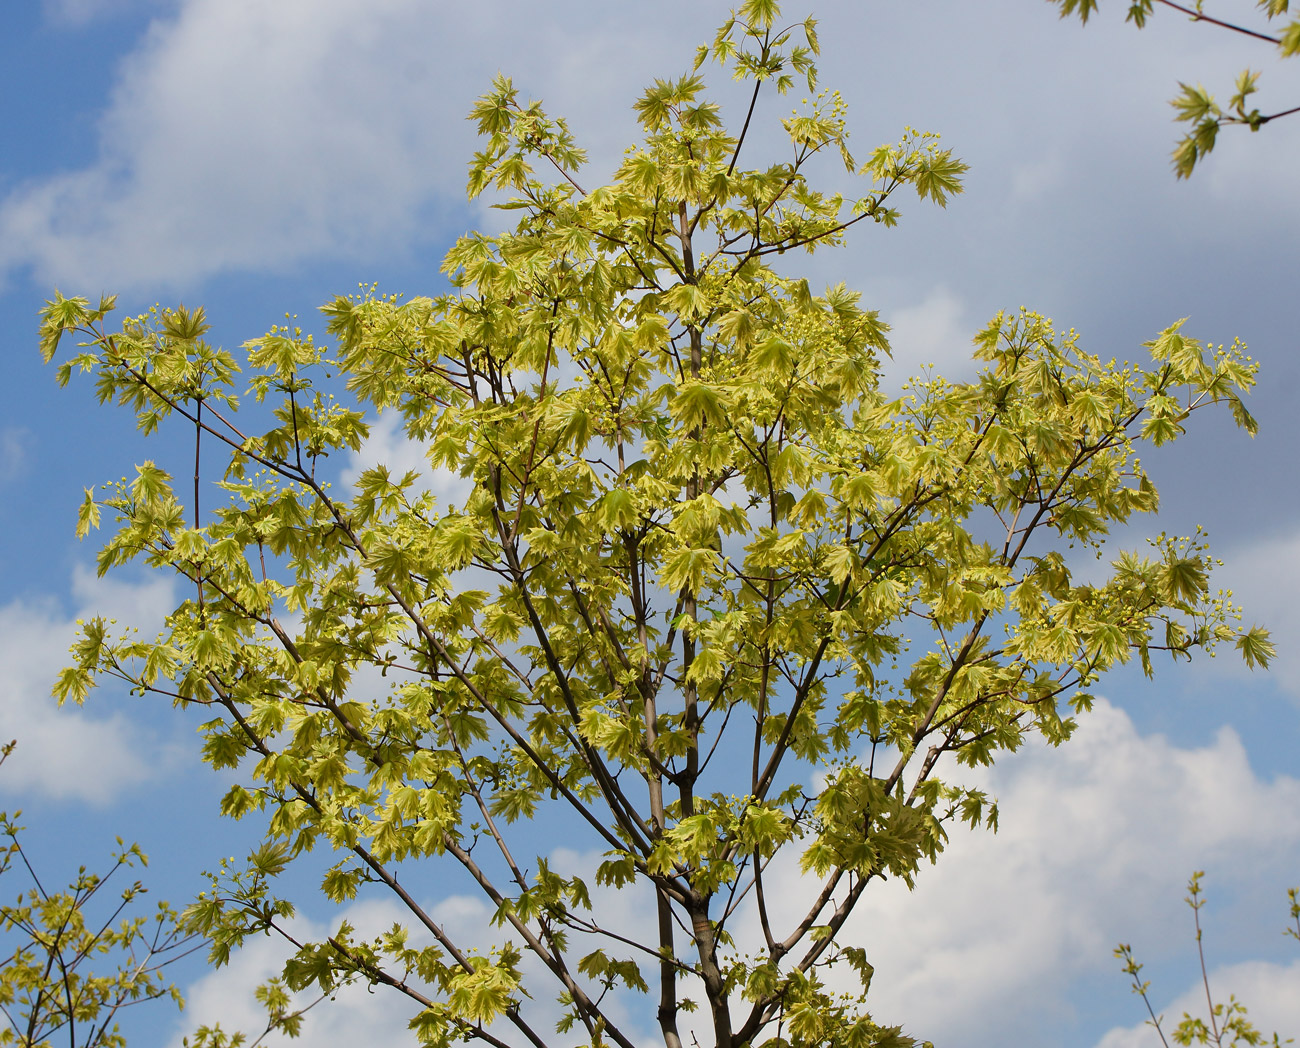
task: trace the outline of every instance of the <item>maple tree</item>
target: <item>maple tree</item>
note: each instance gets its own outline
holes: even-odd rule
[[[842,935],[856,904],[875,881],[913,878],[941,853],[951,823],[996,824],[996,805],[953,769],[989,763],[1035,734],[1065,742],[1101,674],[1118,663],[1233,644],[1250,665],[1268,661],[1272,645],[1208,581],[1212,560],[1201,537],[1158,536],[1146,553],[1121,553],[1103,580],[1078,579],[1068,548],[1099,549],[1109,527],[1158,506],[1136,448],[1175,440],[1194,411],[1219,403],[1253,433],[1242,397],[1256,374],[1242,347],[1208,347],[1173,326],[1150,342],[1145,365],[1104,362],[1037,314],[997,315],[974,340],[984,371],[970,384],[927,377],[890,399],[877,383],[888,328],[842,284],[815,294],[789,257],[839,244],[855,224],[894,225],[900,189],[944,205],[966,168],[929,134],[911,131],[859,163],[849,151],[843,100],[817,88],[813,21],[783,27],[773,0],[747,0],[681,78],[656,82],[635,105],[643,133],[607,186],[585,187],[582,154],[567,127],[500,77],[472,112],[484,141],[470,165],[469,194],[495,193],[519,222],[507,233],[464,235],[446,255],[447,293],[408,299],[367,289],[323,306],[332,345],[287,325],[245,344],[249,392],[274,418],[260,433],[240,422],[235,355],[208,343],[203,310],[159,309],[109,325],[113,301],[56,296],[43,312],[42,350],[50,361],[67,335],[82,343],[57,373],[92,372],[101,398],[135,411],[141,428],[193,436],[193,500],[153,461],[101,498],[87,491],[78,526],[83,536],[110,513],[116,528],[98,556],[101,573],[135,560],[188,579],[188,595],[152,642],[88,621],[57,694],[80,703],[101,676],[209,712],[203,758],[239,778],[221,804],[225,816],[263,818],[265,838],[244,867],[225,863],[184,918],[222,964],[248,935],[271,931],[292,944],[281,978],[262,995],[285,1016],[290,993],[360,981],[405,996],[421,1043],[476,1039],[498,1046],[577,1041],[633,1048],[656,1022],[664,1043],[881,1046],[916,1042],[870,1016],[867,950]],[[386,895],[410,918],[375,936],[342,922],[320,942],[294,939],[284,872],[331,852],[319,889],[333,903]],[[397,476],[381,463],[362,472],[349,493],[331,486],[339,458],[362,448],[369,412],[396,411],[429,467]],[[798,81],[811,95],[786,121],[788,158],[759,169],[741,164],[765,88],[784,95]],[[430,903],[453,885],[483,894],[494,918],[472,941],[451,934]],[[713,59],[753,89],[739,131],[728,130],[699,73]],[[858,194],[814,188],[809,172],[823,155],[839,160]],[[220,480],[200,483],[215,447],[225,452]],[[199,507],[214,482],[226,504]]]

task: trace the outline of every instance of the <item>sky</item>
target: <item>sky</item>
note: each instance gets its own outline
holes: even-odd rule
[[[897,230],[870,229],[808,263],[812,283],[847,282],[893,326],[894,357],[882,381],[896,386],[927,364],[954,379],[972,376],[970,337],[998,310],[1029,306],[1080,332],[1083,347],[1104,357],[1140,357],[1142,343],[1184,316],[1188,333],[1221,344],[1240,336],[1261,365],[1254,441],[1221,416],[1200,415],[1187,438],[1145,458],[1162,493],[1160,517],[1116,537],[1117,548],[1160,530],[1184,535],[1203,524],[1224,564],[1214,579],[1273,631],[1279,654],[1270,673],[1248,673],[1229,658],[1109,675],[1074,741],[1057,752],[1031,746],[987,772],[983,783],[1002,802],[999,834],[955,832],[949,849],[910,894],[893,884],[865,901],[853,923],[878,972],[870,995],[875,1015],[953,1048],[1019,1043],[1070,1048],[1137,1048],[1158,1043],[1111,950],[1124,940],[1146,964],[1154,1006],[1173,1018],[1198,1004],[1199,972],[1183,886],[1193,870],[1206,870],[1205,946],[1215,995],[1237,994],[1261,1027],[1300,1038],[1300,947],[1282,936],[1286,888],[1300,882],[1300,511],[1296,246],[1300,241],[1300,116],[1251,133],[1230,130],[1190,181],[1175,181],[1167,157],[1176,135],[1166,102],[1182,79],[1223,91],[1242,67],[1261,69],[1265,112],[1296,104],[1300,78],[1261,46],[1162,12],[1143,33],[1122,24],[1124,4],[1111,0],[1085,29],[1040,0],[820,0],[784,13],[820,19],[822,84],[843,92],[858,153],[899,137],[905,125],[936,132],[970,167],[965,191],[944,210],[908,201]],[[590,154],[590,183],[609,175],[635,131],[630,104],[653,78],[680,75],[728,10],[704,0],[433,3],[401,0],[10,0],[0,53],[0,345],[9,369],[0,401],[0,735],[20,744],[0,773],[0,809],[23,808],[33,856],[52,881],[99,862],[119,834],[149,852],[152,894],[182,902],[200,886],[199,871],[247,846],[248,831],[216,816],[224,781],[198,764],[195,717],[105,689],[82,708],[57,708],[48,693],[80,617],[104,613],[148,631],[179,600],[172,581],[130,571],[96,579],[93,542],[72,534],[82,492],[170,449],[138,437],[127,414],[97,405],[88,382],[61,391],[36,351],[36,313],[49,294],[120,293],[124,312],[179,302],[207,306],[215,340],[233,348],[291,314],[319,331],[316,306],[365,282],[410,295],[440,291],[440,256],[463,231],[499,225],[499,216],[463,199],[465,165],[475,141],[464,115],[498,70],[569,123]],[[153,1004],[127,1020],[133,1044],[171,1046],[201,1022],[255,1020],[250,988],[276,968],[278,944],[260,939],[222,970],[178,969],[190,1005],[182,1015]],[[310,1013],[305,1044],[411,1044],[403,1003],[359,989]],[[482,903],[428,885],[427,901],[471,938],[487,916]],[[341,472],[415,458],[388,425]],[[358,902],[348,916],[367,927],[396,917],[382,901]],[[307,932],[338,917],[322,903],[299,915]],[[759,115],[776,133],[787,102],[771,102]],[[1221,12],[1249,19],[1254,4],[1221,0]]]

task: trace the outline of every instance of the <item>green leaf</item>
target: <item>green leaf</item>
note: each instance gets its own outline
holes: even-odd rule
[[[1239,634],[1235,643],[1248,667],[1253,669],[1257,666],[1266,668],[1271,660],[1276,656],[1276,649],[1270,638],[1269,630],[1253,625],[1250,629]]]

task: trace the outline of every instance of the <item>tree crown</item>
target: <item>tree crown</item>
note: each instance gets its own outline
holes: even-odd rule
[[[260,434],[238,427],[235,356],[208,344],[202,310],[156,310],[109,329],[111,302],[56,296],[43,315],[42,348],[48,360],[69,332],[83,345],[58,373],[94,372],[101,397],[135,411],[142,429],[187,427],[195,442],[195,483],[189,508],[162,467],[146,462],[102,500],[88,490],[78,526],[83,535],[111,510],[117,527],[98,557],[101,572],[135,559],[188,578],[193,588],[153,643],[115,637],[104,621],[90,622],[57,692],[80,702],[99,675],[209,710],[203,757],[241,775],[221,805],[227,816],[266,815],[266,838],[245,869],[223,869],[187,915],[221,963],[248,933],[286,929],[294,904],[276,892],[279,874],[320,845],[336,853],[320,888],[335,903],[387,891],[413,922],[370,938],[344,922],[325,942],[297,943],[283,978],[291,991],[360,979],[407,995],[422,1042],[548,1043],[547,1022],[586,1041],[631,1047],[643,1029],[619,1022],[610,1001],[653,992],[664,1043],[681,1048],[680,1013],[700,1007],[715,1044],[880,1045],[914,1043],[864,1009],[872,969],[862,947],[839,937],[860,896],[878,878],[912,879],[941,852],[950,822],[996,823],[996,804],[939,773],[943,756],[985,765],[1035,732],[1062,743],[1100,674],[1117,663],[1233,642],[1252,665],[1272,653],[1264,630],[1237,628],[1228,596],[1210,591],[1203,539],[1160,536],[1148,554],[1122,553],[1103,582],[1078,583],[1063,546],[1098,547],[1110,527],[1158,505],[1136,446],[1175,440],[1193,411],[1221,402],[1253,433],[1242,399],[1256,372],[1240,346],[1208,348],[1173,326],[1150,343],[1148,365],[1105,363],[1033,312],[996,316],[974,341],[985,371],[972,383],[919,379],[895,399],[878,388],[888,327],[841,284],[816,295],[778,256],[835,244],[859,221],[894,225],[900,188],[944,205],[966,168],[930,135],[911,131],[859,164],[848,150],[844,101],[817,88],[813,21],[782,27],[775,2],[748,0],[678,80],[657,81],[635,106],[643,134],[606,187],[582,187],[582,154],[566,127],[500,77],[472,112],[485,142],[470,164],[469,195],[499,191],[519,222],[507,233],[460,237],[443,264],[451,291],[407,300],[370,289],[325,305],[332,348],[288,326],[244,344],[250,394],[275,414]],[[368,409],[399,411],[406,435],[426,450],[429,472],[367,468],[348,494],[329,486],[327,458],[361,449]],[[491,903],[500,942],[461,942],[431,915],[429,895],[451,869]],[[785,123],[789,158],[758,170],[740,163],[765,84],[784,94],[798,80],[811,96]],[[739,132],[728,131],[700,73],[711,59],[754,88]],[[811,186],[807,169],[824,152],[867,185],[856,200]],[[200,512],[199,450],[224,448],[223,504]],[[535,818],[584,855],[584,870],[568,873],[522,826]],[[632,919],[615,899],[638,898],[654,918]],[[772,895],[772,881],[801,885],[796,901]],[[437,485],[461,477],[463,498]]]

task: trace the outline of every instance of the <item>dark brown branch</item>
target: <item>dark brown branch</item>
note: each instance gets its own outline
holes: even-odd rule
[[[1194,22],[1205,22],[1254,38],[1275,44],[1281,44],[1281,39],[1252,29],[1221,20],[1205,14],[1197,10],[1171,0],[1156,0],[1161,4],[1185,14]]]

